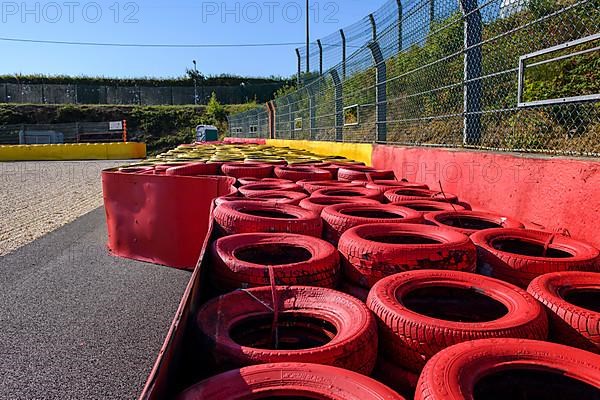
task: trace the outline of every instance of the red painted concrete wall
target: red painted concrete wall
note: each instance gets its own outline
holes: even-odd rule
[[[600,247],[600,160],[509,154],[473,151],[426,148],[409,148],[381,145],[375,145],[373,151],[373,165],[378,168],[394,169],[398,177],[429,184],[432,189],[438,189],[440,180],[445,191],[456,194],[476,208],[500,211],[518,218],[524,222],[550,229],[567,228],[573,237]]]

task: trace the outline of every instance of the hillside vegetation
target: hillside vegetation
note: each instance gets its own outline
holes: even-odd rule
[[[236,113],[256,107],[256,103],[251,103],[239,105],[221,105],[214,96],[207,106],[135,106],[113,105],[36,105],[26,104],[22,105],[4,104],[0,105],[0,125],[15,124],[46,124],[127,120],[130,137],[134,140],[146,142],[150,154],[160,153],[183,143],[193,142],[195,135],[194,128],[200,124],[215,124],[223,135],[227,130],[227,116],[232,113]]]

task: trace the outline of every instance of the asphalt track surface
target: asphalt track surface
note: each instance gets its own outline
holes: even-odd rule
[[[164,339],[190,276],[189,272],[113,257],[105,249],[106,234],[104,209],[99,208],[5,256],[0,258],[0,399],[133,399],[139,395]]]

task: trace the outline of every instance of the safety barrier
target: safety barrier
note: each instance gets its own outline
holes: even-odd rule
[[[212,199],[229,193],[236,179],[224,177],[197,177],[149,175],[124,173],[117,170],[107,170],[102,173],[102,180],[108,232],[108,246],[111,252],[118,256],[185,269],[194,269],[207,232]]]
[[[146,157],[146,145],[142,143],[128,142],[130,143],[91,143],[69,144],[33,145],[20,145],[0,146],[0,161],[47,161],[70,160],[114,160],[141,159]]]

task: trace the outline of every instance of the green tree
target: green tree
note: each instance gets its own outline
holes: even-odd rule
[[[191,81],[194,82],[194,81],[198,84],[202,84],[205,80],[206,79],[204,75],[200,72],[194,69],[188,69],[190,68],[186,69],[186,74]]]
[[[223,122],[227,116],[227,112],[224,105],[221,104],[218,100],[215,92],[212,92],[211,97],[206,107],[206,117],[214,124],[219,122]]]

